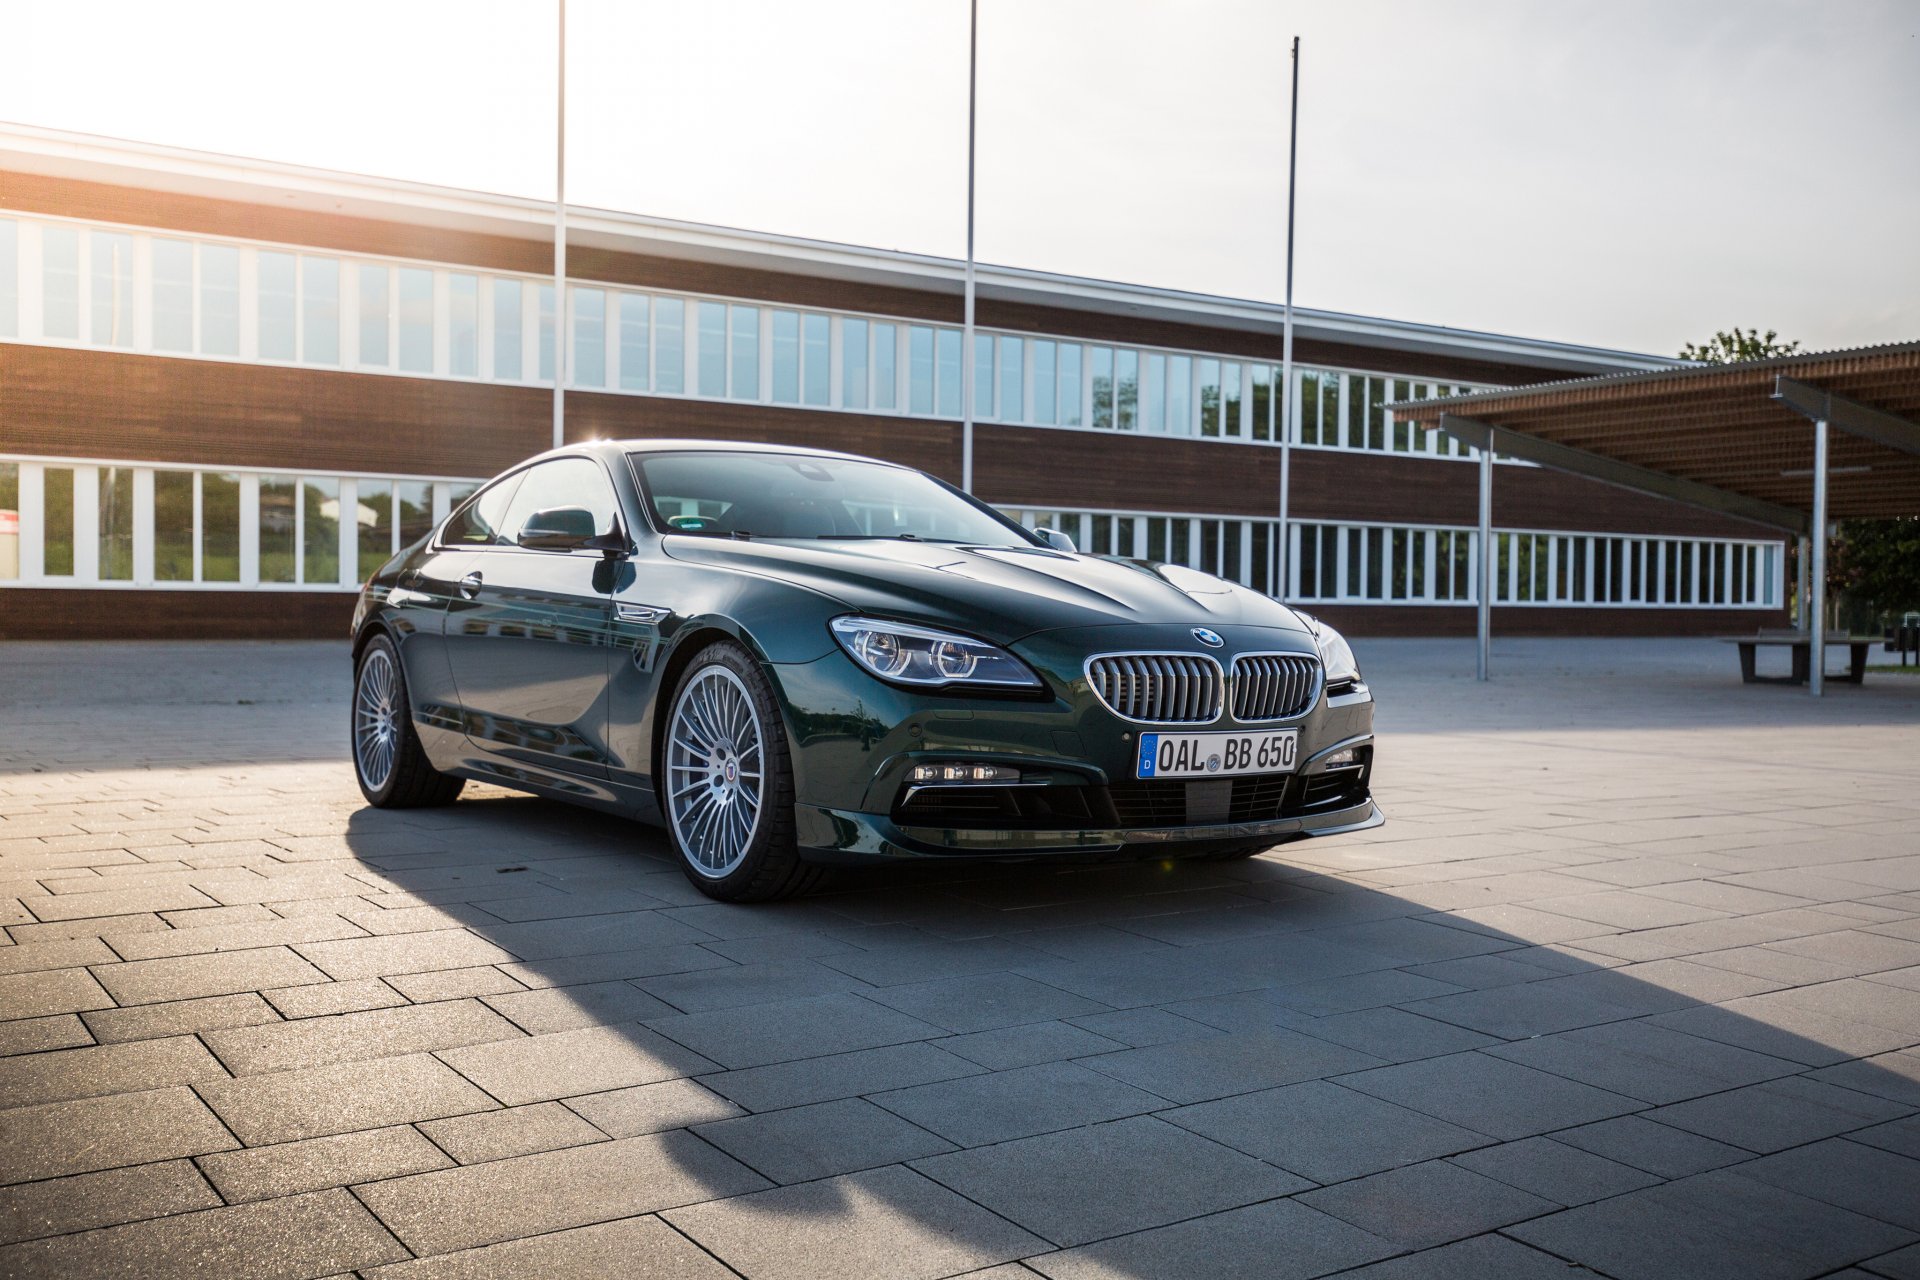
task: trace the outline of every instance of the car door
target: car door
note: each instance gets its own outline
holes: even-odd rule
[[[526,469],[486,543],[475,545],[455,585],[445,625],[445,648],[471,745],[482,755],[589,778],[605,778],[607,763],[607,708],[612,578],[604,552],[583,550],[533,550],[517,545],[518,535],[533,513],[565,507],[584,508],[593,514],[599,534],[618,527],[615,492],[599,461],[586,457],[562,457]]]

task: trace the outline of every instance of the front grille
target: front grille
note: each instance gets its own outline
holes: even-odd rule
[[[1304,715],[1317,701],[1321,667],[1315,659],[1301,655],[1242,655],[1235,659],[1233,673],[1234,689],[1233,704],[1235,720],[1248,723],[1286,719]]]
[[[1105,812],[1099,788],[1067,785],[1013,786],[970,784],[958,786],[934,786],[915,788],[895,808],[894,817],[901,825],[957,829],[1076,829],[1103,825]]]
[[[1118,715],[1137,722],[1161,724],[1202,724],[1216,721],[1221,711],[1223,678],[1219,665],[1210,658],[1189,654],[1129,654],[1094,658],[1087,666],[1091,687],[1103,703]]]

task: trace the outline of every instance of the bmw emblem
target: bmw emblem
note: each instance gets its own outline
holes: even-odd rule
[[[1211,648],[1219,649],[1224,645],[1223,637],[1209,629],[1201,627],[1191,629],[1191,634],[1201,643]]]

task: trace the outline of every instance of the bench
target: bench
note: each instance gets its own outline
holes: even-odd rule
[[[1738,645],[1743,683],[1806,684],[1809,679],[1811,660],[1811,639],[1805,632],[1762,632],[1754,635],[1721,637],[1721,642]],[[1829,679],[1855,684],[1863,684],[1869,646],[1880,642],[1872,636],[1828,635],[1823,642],[1825,647],[1846,646],[1850,651],[1850,664],[1847,673],[1828,675]],[[1792,648],[1791,674],[1786,676],[1761,676],[1756,674],[1756,652],[1760,646]]]

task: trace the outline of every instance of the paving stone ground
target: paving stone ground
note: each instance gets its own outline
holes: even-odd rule
[[[1048,1277],[1717,1277],[1920,1276],[1920,680],[1884,676],[1816,703],[1796,689],[1740,686],[1731,652],[1707,641],[1503,642],[1491,686],[1476,686],[1464,642],[1361,645],[1381,705],[1377,792],[1391,822],[1367,835],[1288,846],[1243,864],[974,867],[849,876],[820,896],[764,908],[713,905],[688,888],[655,831],[478,786],[446,810],[383,814],[363,806],[345,762],[346,658],[341,644],[0,645],[0,1275]]]

